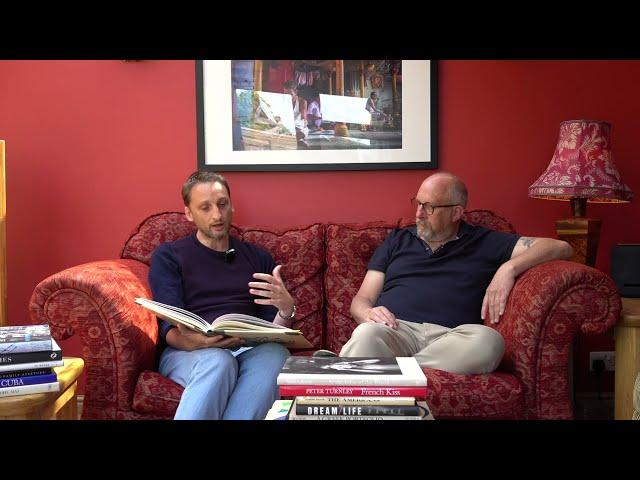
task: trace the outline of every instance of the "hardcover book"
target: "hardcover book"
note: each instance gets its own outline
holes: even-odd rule
[[[427,380],[421,368],[414,357],[392,357],[384,358],[362,357],[313,357],[291,356],[285,362],[277,379],[277,385],[324,385],[375,386],[426,386]]]
[[[296,396],[297,405],[377,405],[400,406],[412,406],[416,404],[416,397],[375,397],[353,396]]]
[[[32,385],[56,382],[57,380],[57,374],[52,370],[50,368],[48,373],[39,375],[27,375],[8,378],[0,378],[0,389],[15,387],[19,387],[27,385]]]
[[[0,372],[4,373],[9,372],[55,367],[63,365],[62,352],[59,346],[53,338],[51,350],[34,352],[26,352],[6,354],[0,354]]]
[[[59,391],[59,382],[55,381],[55,382],[46,383],[31,385],[26,385],[17,387],[13,387],[5,388],[0,389],[0,397],[4,397],[30,394],[50,392],[54,392]]]
[[[6,326],[0,327],[0,354],[6,354],[24,352],[30,352],[46,350],[50,350],[52,345],[52,339],[50,334],[49,325],[44,324],[42,325]]]
[[[335,416],[339,415],[350,416],[366,416],[370,415],[383,416],[421,416],[425,413],[419,405],[407,406],[373,405],[323,405],[319,404],[313,405],[301,405],[296,402],[296,406],[295,411],[297,415],[330,415]]]
[[[307,340],[299,330],[295,330],[269,322],[257,317],[238,313],[226,314],[215,319],[212,323],[208,323],[202,317],[183,309],[144,298],[136,298],[134,302],[153,312],[159,317],[176,326],[179,324],[208,336],[219,335],[244,338],[248,345],[270,342],[276,342],[292,348],[312,348],[312,344]]]
[[[403,407],[406,408],[415,408],[419,410],[418,415],[400,414],[350,414],[353,406],[347,407],[349,409],[335,415],[332,412],[320,414],[302,414],[298,413],[301,406],[297,405],[297,401],[294,401],[293,405],[287,419],[292,420],[356,420],[433,420],[434,418],[427,406],[426,402],[418,402],[417,406],[413,407]],[[381,406],[380,408],[385,408]]]
[[[374,386],[370,387],[362,386],[342,385],[338,386],[334,385],[279,385],[280,397],[314,396],[333,397],[388,397],[392,398],[399,397],[413,397],[417,399],[425,399],[427,392],[426,387],[406,387],[386,386],[382,387]]]

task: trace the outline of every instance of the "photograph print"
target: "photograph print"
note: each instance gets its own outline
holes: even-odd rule
[[[198,139],[198,162],[200,168],[215,170],[298,170],[436,168],[435,130],[435,62],[383,59],[379,60],[213,60],[196,62]]]

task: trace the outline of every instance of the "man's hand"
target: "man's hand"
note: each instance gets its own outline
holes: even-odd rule
[[[253,277],[259,280],[264,280],[261,282],[249,282],[250,293],[258,296],[265,297],[265,299],[255,299],[254,302],[261,305],[274,305],[285,317],[290,315],[293,311],[294,301],[285,286],[282,278],[280,274],[281,265],[277,265],[273,270],[272,275],[261,273],[254,273]]]
[[[383,324],[393,329],[398,329],[398,323],[394,314],[385,307],[383,306],[376,306],[378,307],[373,307],[367,310],[364,318],[364,322],[368,322],[377,323]]]
[[[493,278],[486,291],[483,301],[481,311],[481,317],[484,321],[488,312],[491,323],[498,323],[504,311],[509,294],[515,283],[516,275],[511,265],[507,261],[497,270]]]
[[[176,329],[170,329],[167,335],[167,343],[173,347],[181,350],[190,351],[205,348],[231,348],[244,344],[244,339],[236,337],[226,337],[222,335],[207,336],[199,332],[194,331],[182,325],[178,325]]]

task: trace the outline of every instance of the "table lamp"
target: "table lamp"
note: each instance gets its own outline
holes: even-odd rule
[[[633,193],[629,187],[623,184],[613,161],[611,149],[611,124],[603,121],[589,120],[570,120],[561,122],[559,136],[555,152],[547,169],[529,188],[529,196],[533,198],[567,201],[571,202],[573,217],[556,221],[558,238],[567,242],[574,248],[574,254],[572,260],[594,267],[600,234],[601,220],[586,217],[586,203],[628,203],[633,199]]]

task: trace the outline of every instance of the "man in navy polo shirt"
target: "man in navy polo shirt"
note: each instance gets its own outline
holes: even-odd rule
[[[365,278],[351,305],[351,314],[359,325],[341,351],[340,356],[360,357],[414,356],[422,366],[463,374],[491,373],[498,365],[504,352],[504,340],[497,330],[483,325],[482,321],[488,317],[492,323],[498,323],[505,307],[508,296],[518,275],[535,265],[554,259],[569,259],[572,254],[572,247],[565,242],[548,238],[534,238],[498,232],[463,222],[462,216],[467,203],[467,189],[463,182],[452,173],[436,173],[423,182],[416,195],[416,226],[392,231],[371,257]]]
[[[173,242],[161,244],[153,253],[149,273],[149,282],[155,300],[188,310],[199,315],[209,322],[225,313],[240,313],[252,315],[289,327],[295,313],[294,301],[287,290],[271,255],[255,245],[241,241],[229,235],[233,211],[229,186],[225,178],[212,172],[197,171],[188,178],[182,189],[186,218],[196,224],[196,233]],[[177,328],[160,319],[160,339],[167,345],[161,354],[159,372],[185,387],[174,419],[263,419],[278,395],[276,378],[290,352],[278,343],[267,343],[252,347],[243,345],[243,339],[218,335],[209,337],[181,326]]]

